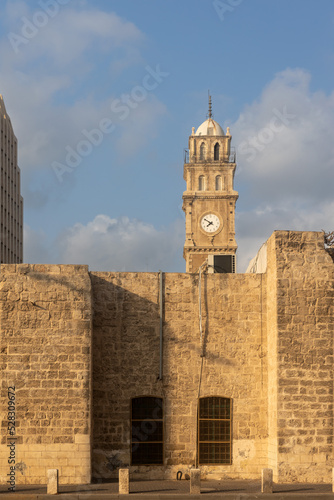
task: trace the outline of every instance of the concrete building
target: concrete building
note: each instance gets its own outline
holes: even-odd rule
[[[14,133],[10,118],[6,111],[5,105],[2,97],[0,94],[0,120],[1,134],[0,138],[1,152],[0,160],[1,170],[1,193],[0,197],[1,211],[0,219],[1,223],[0,242],[0,263],[21,263],[23,260],[23,199],[20,193],[20,170],[18,166],[17,145],[17,139]]]
[[[261,256],[252,263],[252,273],[219,272],[209,273],[209,264],[202,265],[208,255],[235,255],[233,204],[237,195],[232,186],[234,163],[225,161],[220,165],[214,159],[209,165],[189,163],[185,204],[188,227],[185,247],[188,266],[201,266],[201,272],[173,273],[131,273],[89,272],[87,266],[4,264],[0,276],[0,369],[2,378],[0,408],[2,431],[0,451],[0,480],[5,485],[10,476],[18,484],[44,484],[48,469],[59,469],[60,484],[77,484],[117,477],[119,467],[129,466],[133,478],[175,478],[178,471],[188,473],[193,466],[200,467],[202,478],[260,478],[262,468],[271,468],[277,482],[330,482],[334,465],[333,442],[334,364],[333,353],[334,316],[334,261],[324,245],[324,235],[320,232],[275,231],[261,250]],[[200,175],[211,189],[190,198]],[[229,178],[228,189],[218,189],[217,198],[213,195],[216,176]],[[231,137],[221,134],[212,140],[226,149]],[[207,227],[215,224],[214,239],[200,225],[205,216]],[[8,461],[12,454],[16,464],[13,472]],[[204,146],[210,144],[210,134],[205,133]],[[201,136],[194,134],[190,141],[202,141]],[[191,198],[195,212],[189,209]]]

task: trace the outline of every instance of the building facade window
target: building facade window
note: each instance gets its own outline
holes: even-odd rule
[[[200,147],[200,160],[205,160],[205,145],[203,141]]]
[[[199,399],[198,422],[198,448],[199,464],[231,464],[231,399],[220,397],[204,397]]]
[[[163,465],[163,399],[156,397],[149,396],[147,397],[139,397],[131,399],[131,465]]]
[[[198,184],[198,190],[200,191],[204,191],[205,189],[205,178],[202,174],[200,177],[199,175]]]
[[[214,160],[219,160],[220,156],[220,148],[219,143],[216,143],[214,147]]]
[[[215,190],[218,191],[222,190],[222,177],[219,175],[218,174],[215,178]]]

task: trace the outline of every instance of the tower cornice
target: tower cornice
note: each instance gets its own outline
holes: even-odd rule
[[[226,192],[217,194],[218,193],[213,191],[212,193],[211,193],[207,191],[205,192],[193,191],[194,192],[185,191],[183,194],[183,198],[184,200],[188,199],[191,200],[200,199],[204,200],[211,199],[233,199],[237,200],[239,196],[238,192],[234,191],[230,192]]]

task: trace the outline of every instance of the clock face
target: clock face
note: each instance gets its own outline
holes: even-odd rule
[[[214,214],[208,214],[204,216],[203,216],[201,220],[201,226],[204,231],[208,233],[213,233],[217,231],[219,229],[220,225],[220,220],[218,216]]]

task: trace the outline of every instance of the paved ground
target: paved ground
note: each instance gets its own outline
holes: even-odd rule
[[[118,481],[112,482],[88,485],[60,486],[58,498],[69,500],[109,499],[114,500],[120,498],[124,500],[128,498],[143,500],[174,500],[181,499],[186,500],[199,499],[200,495],[189,495],[190,482],[185,480],[179,481],[169,481],[132,481],[130,485],[130,495],[118,495]],[[274,500],[286,499],[301,500],[321,500],[334,499],[334,494],[331,493],[332,488],[330,484],[321,484],[317,485],[307,484],[286,484],[274,485],[274,495],[261,494],[261,486],[259,481],[209,481],[201,481],[201,499],[207,495],[213,499],[239,500],[256,499],[266,500],[270,498]],[[0,486],[0,500],[12,499],[39,500],[55,498],[46,494],[46,486],[30,486],[18,485],[15,493],[9,493],[6,486]]]

